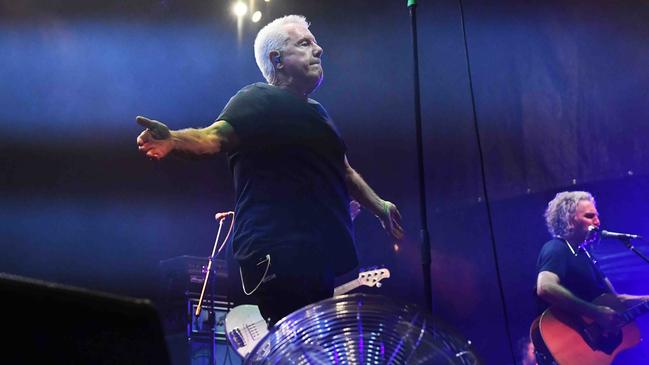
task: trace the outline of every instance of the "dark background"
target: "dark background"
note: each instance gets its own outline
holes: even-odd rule
[[[589,190],[596,196],[605,229],[649,235],[649,153],[645,149],[649,128],[649,1],[420,1],[418,11],[426,189],[431,243],[434,312],[469,339],[487,364],[514,364],[519,352],[518,345],[536,314],[533,294],[536,254],[548,237],[542,215],[548,201],[561,190]],[[227,1],[0,1],[0,260],[0,271],[137,297],[159,298],[158,261],[181,255],[208,256],[218,227],[212,214],[233,209],[233,188],[224,157],[192,161],[172,159],[154,163],[137,153],[135,115],[144,115],[164,121],[172,128],[207,126],[239,87],[263,79],[254,62],[252,43],[259,26],[245,19],[239,31]],[[313,96],[327,108],[347,141],[349,161],[381,196],[398,204],[407,233],[397,252],[371,213],[361,213],[356,222],[357,246],[363,266],[386,264],[393,273],[379,293],[423,305],[419,241],[419,229],[410,24],[405,1],[322,1],[273,0],[269,3],[256,2],[265,12],[260,25],[286,13],[304,14],[312,23],[311,29],[324,49],[325,82]],[[596,248],[601,264],[620,292],[649,293],[649,266],[618,243],[605,241]],[[632,364],[647,362],[649,350],[644,343],[618,362]],[[649,244],[639,240],[637,247],[649,255]],[[644,333],[649,333],[648,320],[639,320]]]

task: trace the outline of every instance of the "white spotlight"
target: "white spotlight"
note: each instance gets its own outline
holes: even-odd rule
[[[241,17],[245,15],[247,13],[248,9],[247,5],[244,3],[240,1],[239,1],[235,3],[234,4],[232,8],[232,9],[234,13],[237,17]]]
[[[255,11],[252,16],[251,20],[255,23],[259,22],[259,21],[262,17],[262,13],[259,11]]]

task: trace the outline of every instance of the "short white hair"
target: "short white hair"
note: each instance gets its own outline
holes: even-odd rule
[[[275,69],[273,64],[268,57],[271,51],[276,51],[281,52],[287,44],[289,36],[284,26],[288,24],[296,24],[308,28],[310,24],[307,22],[305,17],[301,15],[286,15],[273,21],[262,28],[257,35],[254,44],[254,50],[256,62],[265,79],[271,84],[275,77]]]

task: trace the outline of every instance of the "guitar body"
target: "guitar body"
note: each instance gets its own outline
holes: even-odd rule
[[[243,358],[252,351],[254,347],[268,332],[268,324],[263,318],[257,306],[246,304],[237,306],[229,311],[225,318],[225,332],[232,346]]]
[[[637,325],[632,321],[614,333],[605,333],[590,319],[583,317],[578,317],[553,307],[551,307],[542,314],[538,322],[537,328],[533,325],[532,331],[538,330],[545,345],[558,364],[563,365],[610,365],[618,353],[639,344],[641,337]],[[604,294],[593,301],[594,304],[607,306],[622,313],[626,308],[613,294]],[[536,348],[540,348],[539,344],[535,343]],[[531,338],[535,338],[534,333]]]

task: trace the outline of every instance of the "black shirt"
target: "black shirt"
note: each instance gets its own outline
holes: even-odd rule
[[[602,277],[598,274],[584,251],[576,250],[575,256],[564,239],[554,238],[544,244],[540,252],[537,263],[537,274],[543,271],[549,271],[559,276],[560,284],[569,290],[576,296],[583,300],[590,302],[602,294],[610,292]],[[539,299],[539,310],[541,311],[548,307],[548,304]]]
[[[345,157],[346,147],[325,109],[313,99],[304,100],[283,89],[263,83],[255,83],[240,90],[227,104],[218,119],[227,121],[234,129],[240,141],[239,146],[228,154],[228,161],[233,174],[236,196],[236,216],[233,240],[234,256],[240,261],[255,258],[274,251],[299,247],[310,253],[305,259],[324,260],[338,274],[351,270],[358,263],[353,242],[353,230],[348,207],[349,197],[345,183]]]

